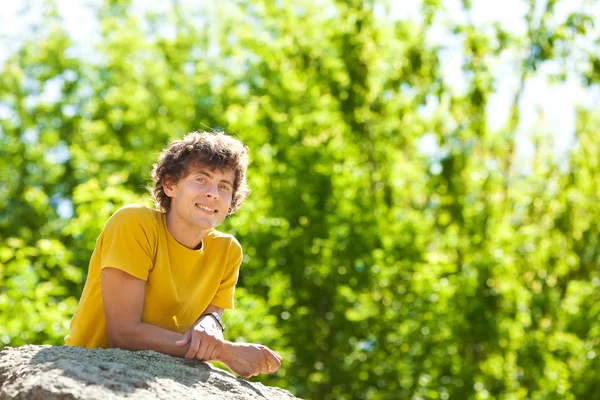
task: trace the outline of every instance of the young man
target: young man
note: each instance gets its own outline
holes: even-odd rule
[[[115,347],[131,350],[153,350],[176,356],[223,363],[236,373],[245,377],[277,371],[282,357],[266,347],[258,344],[229,342],[223,339],[221,316],[225,308],[233,308],[233,295],[242,258],[241,246],[233,236],[222,233],[214,229],[229,215],[235,212],[249,193],[246,183],[247,149],[240,141],[221,133],[194,133],[172,143],[161,153],[152,173],[154,186],[151,191],[157,210],[139,206],[128,206],[120,209],[109,219],[97,241],[90,263],[89,272],[78,308],[71,322],[70,333],[65,339],[67,345],[104,348]]]

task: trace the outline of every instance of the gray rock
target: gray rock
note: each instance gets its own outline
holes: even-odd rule
[[[81,347],[70,347],[38,346],[28,345],[17,348],[6,347],[0,353],[0,400],[11,399],[99,399],[103,400],[116,399],[275,399],[289,400],[296,398],[287,391],[244,380],[204,362],[173,357],[152,351],[139,351],[135,352],[116,349],[88,349]]]

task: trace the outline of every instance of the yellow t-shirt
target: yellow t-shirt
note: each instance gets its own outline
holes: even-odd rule
[[[141,206],[134,205],[121,208],[109,219],[97,241],[90,263],[88,275],[78,308],[71,321],[69,335],[65,337],[65,345],[108,348],[109,344],[101,291],[101,269],[108,267],[117,268],[145,281],[146,285],[142,321],[162,328],[182,333],[196,320],[209,304],[224,308],[234,308],[233,296],[242,258],[241,246],[233,236],[214,230],[208,231],[203,239],[201,250],[192,250],[180,244],[171,236],[166,226],[166,215],[156,210]]]

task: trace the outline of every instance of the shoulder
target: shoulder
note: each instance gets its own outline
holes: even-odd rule
[[[161,220],[161,214],[159,211],[137,204],[133,204],[122,207],[111,216],[106,224],[105,229],[109,229],[118,226],[128,226],[134,229],[138,227],[146,230],[150,229],[155,230]]]
[[[145,206],[137,204],[132,204],[130,205],[126,205],[119,209],[112,215],[110,219],[154,219],[157,214],[160,214],[160,212]]]
[[[229,271],[237,271],[242,263],[243,257],[242,247],[237,239],[233,235],[224,233],[216,230],[211,230],[207,235],[210,241],[206,246],[209,247],[214,251],[223,255],[224,256],[223,260],[227,265]]]
[[[207,233],[207,238],[215,245],[224,247],[228,248],[230,253],[233,252],[241,254],[242,250],[242,247],[238,240],[232,235],[213,229]]]

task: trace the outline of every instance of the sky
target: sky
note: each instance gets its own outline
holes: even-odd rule
[[[538,73],[527,80],[519,105],[521,118],[516,134],[518,154],[523,157],[531,156],[533,150],[529,136],[533,133],[550,133],[555,141],[555,153],[559,154],[570,148],[575,142],[574,137],[576,107],[595,108],[600,104],[600,92],[583,87],[571,73],[565,82],[549,83],[548,75],[558,67],[548,62]],[[457,93],[465,92],[467,85],[461,69],[462,61],[461,53],[462,43],[455,35],[449,34],[445,26],[452,21],[466,22],[468,17],[462,8],[461,0],[442,0],[446,11],[440,15],[428,38],[432,43],[440,44],[444,50],[439,53],[445,79]],[[41,20],[43,0],[12,0],[4,3],[0,11],[0,64],[10,51],[18,48],[19,39],[31,34],[31,26]],[[518,88],[519,78],[515,63],[523,58],[523,54],[506,54],[489,68],[500,83],[489,100],[488,109],[488,127],[492,131],[502,128],[509,116],[511,102]],[[515,33],[525,33],[526,27],[523,17],[527,10],[524,0],[474,0],[470,18],[479,29],[489,29],[492,23],[499,22],[505,30]],[[98,37],[98,24],[87,4],[98,4],[98,0],[57,0],[65,28],[77,40],[81,52],[89,51],[85,44]],[[374,13],[384,16],[388,11],[393,18],[410,20],[420,18],[420,1],[391,0],[389,10],[377,6]],[[564,0],[558,3],[555,15],[563,16],[570,12],[583,9],[600,18],[600,2],[585,0]],[[169,6],[170,2],[145,2],[137,0],[132,13],[141,13],[149,7],[159,10]],[[432,137],[425,137],[422,146],[425,152],[436,151]],[[434,111],[437,106],[434,98],[426,107],[422,107],[419,112],[426,114]],[[537,0],[537,13],[545,6],[545,0]],[[32,5],[28,13],[22,13],[23,5]],[[572,60],[571,70],[578,67],[577,60]],[[596,27],[591,36],[600,37]],[[51,89],[47,96],[57,96]]]

